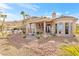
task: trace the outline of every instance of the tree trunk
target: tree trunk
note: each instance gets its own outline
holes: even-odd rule
[[[5,19],[4,17],[1,28],[2,36],[4,36],[4,35],[3,31],[4,27],[3,28]]]

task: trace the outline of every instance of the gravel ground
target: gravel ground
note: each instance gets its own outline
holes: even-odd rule
[[[43,38],[41,37],[40,39],[36,39],[35,37],[28,36],[28,38],[23,38],[22,34],[14,34],[10,35],[8,39],[0,39],[0,55],[13,56],[49,56],[53,55],[54,56],[59,55],[60,49],[59,51],[59,46],[66,44],[68,45],[69,44],[77,44],[77,46],[79,42],[74,38],[70,38],[60,37],[53,37]],[[29,40],[27,39],[30,38]]]

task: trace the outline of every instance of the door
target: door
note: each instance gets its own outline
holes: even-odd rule
[[[51,33],[51,25],[49,23],[46,27],[46,31],[47,33]]]

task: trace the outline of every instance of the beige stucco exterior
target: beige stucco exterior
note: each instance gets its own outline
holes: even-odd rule
[[[49,34],[47,33],[47,29],[48,27],[51,27],[49,28],[51,32],[50,32],[53,36],[54,34],[58,36],[72,36],[75,35],[75,30],[76,30],[76,21],[77,21],[77,18],[71,16],[62,16],[58,18],[40,18],[38,20],[37,19],[34,19],[32,20],[31,18],[30,20],[27,20],[27,24],[26,24],[26,32],[28,35],[29,33],[33,33],[32,31],[34,31],[35,34],[36,32],[42,32],[43,34]],[[59,24],[59,23],[62,23],[63,26],[63,30],[61,31],[61,34],[59,33],[59,29],[57,28],[57,33],[55,33],[56,29],[55,29],[55,24]],[[68,23],[68,26],[69,28],[68,28],[68,34],[65,33],[66,30],[65,30],[65,23]],[[42,30],[41,30],[41,27],[42,27]],[[31,32],[28,31],[31,30]],[[39,29],[38,27],[40,27]],[[37,26],[39,26],[37,27]],[[34,27],[32,28],[32,27]],[[38,25],[39,24],[39,25]],[[29,26],[28,25],[29,25]],[[48,26],[49,25],[49,26]],[[33,28],[34,28],[34,29]],[[41,30],[41,31],[40,30]]]
[[[62,23],[64,26],[63,31],[62,29],[62,34],[57,33],[57,35],[64,36],[66,35],[65,32],[65,23],[68,23],[69,25],[69,32],[68,30],[69,34],[66,36],[74,35],[76,33],[74,31],[76,30],[75,26],[76,28],[75,24],[76,26],[76,21],[77,19],[73,17],[66,16],[62,16],[62,17],[56,19],[56,22],[57,24]],[[72,27],[72,28],[71,29],[71,27]]]

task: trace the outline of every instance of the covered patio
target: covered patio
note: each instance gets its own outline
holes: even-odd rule
[[[46,21],[48,20],[44,21],[45,20],[42,21],[29,23],[26,28],[28,28],[26,32],[27,32],[28,35],[29,33],[32,34],[54,34],[54,31],[52,30],[56,30],[54,28],[54,22],[55,21],[51,20]]]

